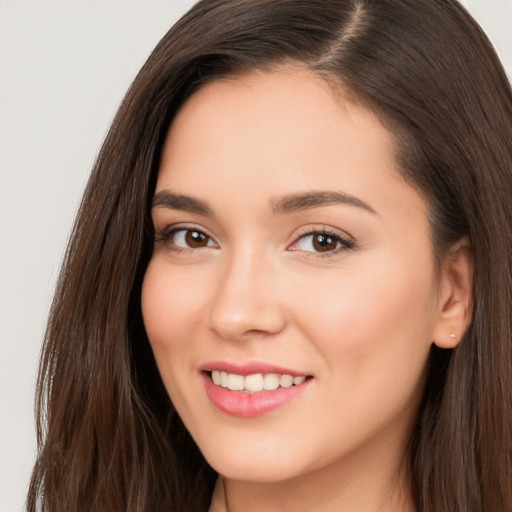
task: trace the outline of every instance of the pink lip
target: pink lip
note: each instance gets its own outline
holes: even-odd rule
[[[250,417],[259,416],[276,409],[296,398],[308,387],[312,379],[308,379],[300,385],[296,385],[286,388],[278,388],[273,390],[250,393],[241,391],[232,391],[217,385],[213,383],[208,372],[215,370],[242,375],[247,375],[257,373],[275,373],[296,376],[305,375],[292,370],[263,363],[250,363],[239,365],[223,362],[212,362],[204,365],[201,369],[206,392],[212,403],[220,410],[230,415],[242,417]]]

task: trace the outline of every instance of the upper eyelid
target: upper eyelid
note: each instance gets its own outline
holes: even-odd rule
[[[319,224],[311,226],[304,226],[300,228],[293,233],[291,237],[292,243],[299,238],[307,235],[311,235],[317,233],[325,233],[339,237],[339,238],[347,240],[351,242],[355,242],[354,238],[351,234],[346,231],[333,227],[329,225]]]
[[[154,225],[155,237],[155,242],[165,242],[169,238],[176,233],[180,231],[197,231],[205,235],[214,242],[216,246],[220,247],[220,245],[216,238],[209,233],[208,230],[201,226],[197,226],[193,224],[186,224],[182,225],[180,223],[176,224],[168,225],[162,229],[158,229]],[[192,248],[190,250],[198,250]]]
[[[168,224],[162,229],[158,229],[154,226],[155,232],[164,233],[172,233],[183,230],[188,231],[197,231],[202,233],[208,236],[213,239],[216,238],[210,234],[208,229],[200,225],[197,225],[193,223],[177,223],[173,224]]]

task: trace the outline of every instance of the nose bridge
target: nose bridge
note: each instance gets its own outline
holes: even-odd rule
[[[257,250],[247,244],[234,250],[222,260],[222,268],[218,276],[215,292],[210,309],[210,326],[220,336],[227,339],[239,339],[250,334],[274,334],[280,331],[284,326],[284,314],[272,286],[277,277],[275,267],[264,252]]]

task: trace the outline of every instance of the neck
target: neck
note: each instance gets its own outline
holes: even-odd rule
[[[277,484],[260,484],[231,481],[224,482],[225,488],[225,512],[309,512],[313,510],[320,512],[352,512],[356,510],[360,512],[414,512],[414,507],[409,493],[403,492],[403,486],[393,488],[387,487],[380,488],[368,486],[365,481],[351,482],[336,481],[329,486],[331,482],[324,480],[317,482],[314,477],[309,480],[302,480],[298,479]]]

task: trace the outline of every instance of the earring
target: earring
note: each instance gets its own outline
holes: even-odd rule
[[[455,333],[452,331],[450,334],[450,338],[455,339],[456,337]]]

